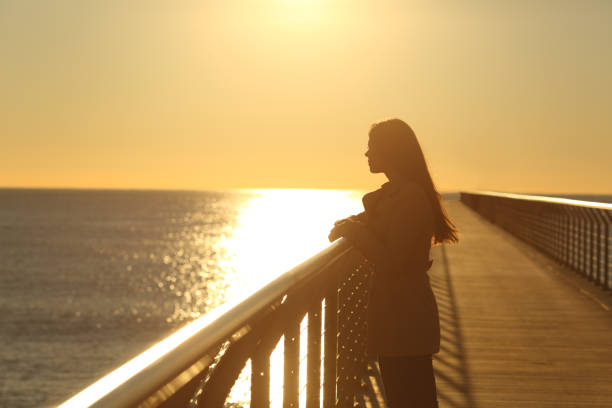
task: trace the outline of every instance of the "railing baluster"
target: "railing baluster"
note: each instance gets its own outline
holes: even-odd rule
[[[334,408],[336,404],[336,382],[337,342],[337,335],[338,337],[337,324],[338,290],[336,285],[332,285],[329,289],[325,298],[324,353],[324,367],[323,404],[324,408]]]
[[[570,214],[568,208],[565,206],[563,206],[564,212],[564,243],[565,247],[564,252],[565,252],[564,259],[564,264],[568,267],[570,267],[571,251],[571,247],[570,243],[571,237]]]
[[[350,310],[351,306],[350,301],[352,286],[351,282],[352,276],[350,276],[340,285],[339,298],[339,325],[338,329],[339,333],[338,342],[337,391],[337,408],[353,408],[353,401],[350,380],[350,359],[349,350],[351,339],[350,337],[351,333],[350,325],[352,324]]]
[[[284,377],[283,408],[297,408],[299,404],[299,370],[300,328],[300,321],[296,319],[290,322],[284,334]]]
[[[574,262],[574,247],[575,249],[574,240],[574,219],[573,214],[570,208],[571,207],[567,207],[568,225],[568,265],[571,269],[575,269]]]
[[[584,258],[583,269],[586,277],[591,279],[590,273],[589,260],[589,248],[590,240],[589,242],[590,225],[590,221],[587,216],[586,212],[581,211],[583,217],[584,223],[584,227],[582,232],[583,236],[583,250]]]
[[[268,408],[270,404],[270,358],[271,350],[267,349],[256,350],[256,352],[251,359],[251,367],[252,371],[251,376],[251,408]]]
[[[587,209],[586,211],[588,216],[589,224],[588,232],[589,250],[588,254],[589,260],[589,272],[590,278],[598,283],[597,280],[595,260],[595,246],[597,241],[595,240],[596,232],[594,217],[592,212]]]
[[[612,212],[608,211],[604,216],[606,218],[604,226],[604,256],[604,287],[607,289],[612,289],[610,282],[610,223],[612,223]]]
[[[320,406],[321,358],[321,300],[318,299],[310,305],[308,311],[308,326],[307,371],[307,385],[306,408],[319,408]]]
[[[597,265],[596,263],[597,271],[597,282],[600,286],[603,284],[602,280],[603,276],[602,259],[602,227],[601,222],[602,220],[598,211],[596,211],[595,214],[597,218],[597,226],[595,243],[596,247],[596,255]]]

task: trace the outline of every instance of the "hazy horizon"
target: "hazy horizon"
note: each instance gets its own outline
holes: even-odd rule
[[[89,191],[96,192],[100,191],[117,192],[192,192],[196,193],[219,192],[231,192],[236,193],[261,192],[278,190],[293,191],[309,190],[318,191],[329,191],[367,193],[368,189],[349,189],[317,188],[302,187],[298,188],[230,188],[208,189],[172,189],[138,188],[88,187],[22,187],[18,186],[10,187],[0,186],[0,192],[4,190],[31,191]],[[591,193],[587,192],[577,193],[541,192],[509,191],[504,191],[486,190],[502,193],[507,193],[564,198],[568,198],[578,200],[612,203],[612,194]],[[468,192],[474,190],[457,190],[455,191],[439,191],[443,199],[459,199],[460,192]]]

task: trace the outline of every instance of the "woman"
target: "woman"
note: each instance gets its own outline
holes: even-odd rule
[[[406,123],[398,119],[391,119],[372,125],[366,154],[371,173],[384,173],[389,181],[378,190],[363,196],[364,212],[337,222],[329,235],[331,241],[343,236],[375,266],[368,310],[368,354],[378,358],[388,402],[391,408],[417,407],[422,408],[437,407],[437,396],[432,364],[432,354],[439,352],[440,338],[438,311],[427,273],[430,266],[429,253],[432,244],[457,241],[456,229],[446,215],[430,175],[421,149],[413,131]]]

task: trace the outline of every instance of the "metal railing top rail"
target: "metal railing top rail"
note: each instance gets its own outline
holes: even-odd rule
[[[173,379],[209,351],[233,335],[251,320],[271,306],[290,289],[305,283],[317,276],[322,269],[348,252],[351,248],[349,243],[341,238],[325,249],[275,279],[254,293],[221,306],[183,327],[100,379],[61,404],[61,408],[76,407],[111,407],[134,406]]]
[[[556,197],[533,195],[516,194],[490,191],[462,191],[463,193],[476,195],[480,195],[503,198],[522,200],[534,201],[553,204],[558,204],[578,206],[597,209],[612,210],[612,204],[579,200]]]

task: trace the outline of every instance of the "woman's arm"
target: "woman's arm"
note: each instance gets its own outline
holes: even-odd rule
[[[385,233],[385,243],[378,239],[364,223],[356,221],[348,221],[337,226],[332,232],[344,237],[369,260],[375,264],[379,270],[394,273],[403,271],[408,266],[414,263],[419,254],[419,248],[416,248],[419,236],[425,231],[424,227],[430,215],[427,207],[428,203],[424,193],[418,190],[414,191],[411,190],[401,192],[391,211],[391,222]]]

